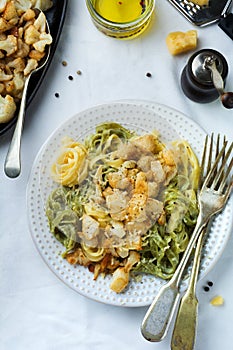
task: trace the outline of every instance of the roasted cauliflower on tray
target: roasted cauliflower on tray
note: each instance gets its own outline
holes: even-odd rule
[[[15,113],[17,106],[21,99],[25,80],[32,70],[36,69],[39,61],[45,56],[46,45],[52,44],[52,38],[50,34],[46,32],[46,19],[43,12],[38,15],[34,8],[38,8],[42,11],[49,9],[53,4],[51,0],[0,0],[0,123],[5,123],[11,120]]]

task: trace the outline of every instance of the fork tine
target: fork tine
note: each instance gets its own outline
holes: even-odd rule
[[[210,150],[210,155],[209,162],[207,170],[207,175],[210,172],[212,164],[212,158],[213,144],[213,140],[214,134],[212,133],[211,145]],[[216,160],[217,157],[219,153],[220,147],[220,134],[218,134],[217,137],[216,147],[214,160]],[[212,177],[214,178],[217,174],[217,169],[216,169],[213,174]],[[226,137],[224,135],[223,141],[223,145],[226,141]],[[222,156],[222,161],[223,161],[225,153],[225,151]]]
[[[226,183],[227,178],[230,172],[233,165],[233,157],[226,171],[224,172],[226,164],[231,153],[233,148],[233,142],[232,142],[222,162],[221,166],[218,171],[215,177],[211,187],[214,189],[216,187],[220,189],[220,184],[222,189],[223,189]]]
[[[228,144],[225,135],[223,139],[223,144],[220,149],[220,134],[217,135],[216,148],[214,161],[212,158],[214,139],[214,134],[212,133],[210,137],[206,136],[205,141],[203,153],[201,163],[201,168],[199,186],[199,190],[202,184],[203,184],[213,190],[217,190],[220,192],[222,192],[226,186],[228,177],[233,167],[233,160],[232,158],[229,165],[226,170],[226,165],[229,158],[231,154],[233,147],[233,141],[226,152],[226,149]]]
[[[226,192],[227,197],[228,197],[233,189],[233,176],[232,174],[231,179],[228,185]]]
[[[205,163],[207,154],[207,149],[208,139],[208,135],[206,135],[204,146],[202,157],[200,169],[199,185],[199,189],[200,188],[203,182],[204,176]]]
[[[215,158],[216,158],[219,152],[220,137],[220,134],[218,134],[217,137],[217,142],[216,147]],[[224,135],[224,139],[225,141],[225,137]]]
[[[226,137],[224,134],[223,143],[223,144],[226,143]],[[222,163],[223,161],[225,156],[225,152],[224,150],[222,157]],[[219,154],[219,149],[218,152]],[[224,176],[224,171],[223,174]],[[217,157],[217,156],[216,155],[216,157]],[[216,175],[216,174],[215,173],[215,175]]]
[[[233,167],[233,158],[232,158],[230,163],[223,177],[219,186],[219,191],[223,191],[225,186],[227,182],[228,175],[230,174],[231,170]],[[233,174],[230,182],[229,185],[232,186],[233,176]]]
[[[223,155],[225,151],[227,144],[227,140],[222,147],[217,157],[218,158],[216,158],[211,170],[208,173],[206,178],[204,182],[205,185],[209,187],[210,185],[211,187],[211,181],[213,181],[213,176],[216,171],[218,167],[218,164],[220,159]]]
[[[213,145],[214,134],[212,132],[211,137],[209,151],[209,155],[207,169],[207,174],[208,174],[211,168],[212,163],[212,159]]]
[[[209,137],[210,136],[206,135],[204,146],[201,163],[200,168],[199,186],[199,190],[202,185],[206,176],[209,172],[211,168],[212,158],[213,140],[213,132],[210,137],[210,145],[208,145],[209,141]],[[206,166],[206,161],[207,163],[207,169]],[[216,151],[217,153],[217,150]]]

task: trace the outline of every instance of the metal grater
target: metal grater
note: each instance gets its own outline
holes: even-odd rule
[[[180,13],[186,17],[189,21],[195,25],[202,27],[202,26],[206,26],[213,23],[218,22],[219,27],[221,28],[233,39],[233,14],[226,14],[233,0],[209,0],[209,4],[206,6],[200,6],[195,4],[190,0],[168,0],[172,5],[176,7]]]

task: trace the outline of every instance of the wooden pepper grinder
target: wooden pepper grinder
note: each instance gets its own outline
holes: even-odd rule
[[[222,103],[224,107],[229,109],[233,108],[233,92],[224,92],[225,81],[228,73],[228,65],[226,60],[222,54],[215,50],[211,49],[202,49],[191,56],[187,64],[184,68],[181,75],[181,86],[184,93],[188,98],[196,102],[203,103],[208,103],[213,101],[220,97]]]

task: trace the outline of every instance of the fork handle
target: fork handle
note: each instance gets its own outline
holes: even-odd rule
[[[142,323],[141,331],[143,336],[148,340],[154,342],[158,342],[162,340],[165,336],[167,332],[169,326],[177,303],[179,298],[179,287],[182,276],[187,264],[190,257],[195,244],[202,230],[207,223],[209,218],[203,216],[200,212],[197,219],[197,223],[187,247],[177,268],[173,276],[169,282],[161,288],[158,294],[155,298],[147,312]]]
[[[162,340],[165,336],[176,306],[179,299],[180,294],[177,286],[174,282],[170,281],[161,288],[157,296],[154,300],[147,312],[143,321],[141,329],[142,334],[147,341],[156,342]]]
[[[21,138],[22,134],[25,111],[26,104],[27,90],[31,74],[30,74],[25,80],[23,92],[21,100],[20,108],[17,121],[12,140],[9,147],[7,155],[5,160],[4,169],[6,175],[11,178],[15,178],[18,177],[21,171],[20,151],[21,145]]]
[[[179,307],[179,311],[176,320],[175,326],[172,337],[171,346],[171,350],[178,350],[182,349],[189,350],[193,350],[194,348],[196,333],[197,324],[198,306],[198,301],[196,297],[193,297],[189,294],[184,296],[181,300],[180,306]]]
[[[201,252],[205,236],[206,229],[204,229],[200,235],[196,246],[195,251],[194,259],[188,288],[181,300],[176,318],[176,320],[173,331],[171,343],[171,350],[178,350],[182,349],[191,350],[194,348],[196,333],[197,322],[198,312],[198,302],[195,291],[196,289],[196,285],[199,269],[201,258]]]

